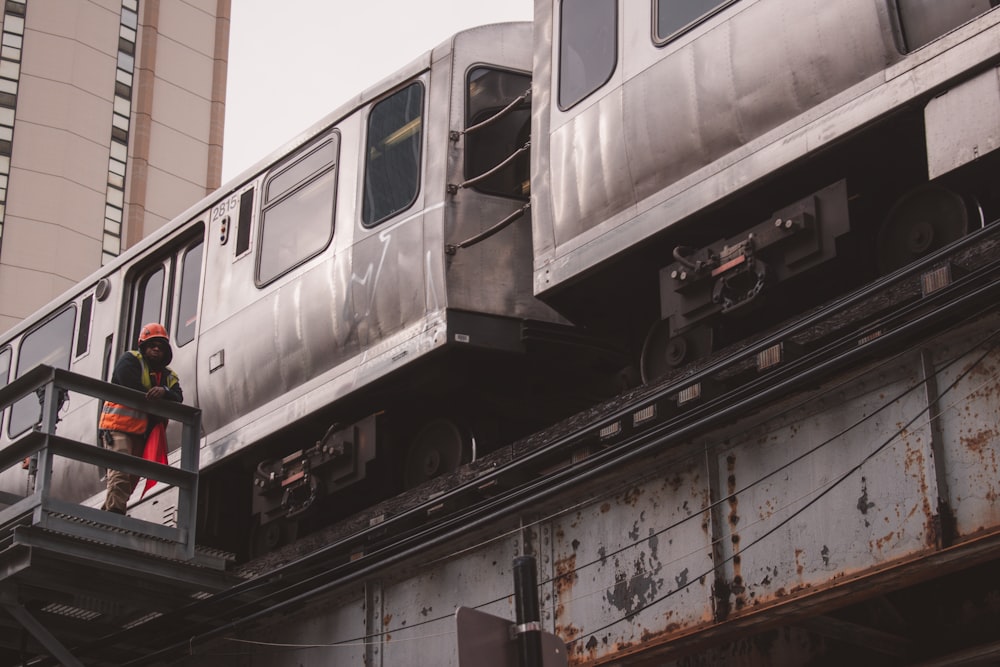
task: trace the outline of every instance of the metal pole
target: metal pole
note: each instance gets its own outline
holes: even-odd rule
[[[532,556],[520,556],[513,560],[514,580],[514,593],[516,612],[516,620],[515,635],[517,640],[518,660],[519,667],[542,667],[541,631],[535,561]]]

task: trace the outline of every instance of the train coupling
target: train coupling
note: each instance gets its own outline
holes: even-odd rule
[[[708,323],[711,318],[743,309],[754,301],[770,287],[830,260],[836,256],[836,239],[850,230],[848,211],[846,182],[842,180],[775,212],[768,218],[752,226],[740,235],[697,249],[681,246],[673,251],[673,262],[660,270],[661,318],[670,321],[670,331],[683,331],[699,324]]]
[[[338,425],[331,426],[320,440],[310,447],[298,450],[280,458],[261,461],[254,470],[253,481],[254,490],[253,511],[260,516],[261,525],[280,518],[291,518],[304,514],[320,499],[365,478],[367,463],[375,458],[375,415],[345,428]]]

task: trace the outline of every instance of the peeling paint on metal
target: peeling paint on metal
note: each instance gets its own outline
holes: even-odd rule
[[[868,499],[867,481],[866,477],[862,477],[862,493],[858,500],[857,505],[858,510],[860,511],[862,515],[867,515],[869,510],[875,507],[875,504]],[[866,517],[864,523],[866,527],[870,527],[870,523]]]
[[[576,555],[574,554],[555,561],[555,576],[553,582],[553,586],[556,592],[557,597],[562,604],[563,595],[571,592],[573,586],[578,580],[578,575],[576,567]]]
[[[623,498],[623,502],[634,507],[639,501],[641,497],[645,492],[641,487],[634,487],[626,492]]]
[[[640,552],[639,556],[632,564],[633,574],[616,559],[615,564],[615,585],[605,595],[607,602],[613,607],[626,614],[631,615],[644,608],[658,597],[663,586],[663,579],[657,576],[662,569],[662,563],[647,562],[646,552]]]

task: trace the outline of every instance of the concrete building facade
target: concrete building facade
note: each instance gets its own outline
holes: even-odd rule
[[[4,0],[0,41],[0,332],[11,327],[220,185],[231,0]]]

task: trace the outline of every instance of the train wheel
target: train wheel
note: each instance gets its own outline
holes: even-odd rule
[[[938,185],[927,185],[908,192],[895,203],[880,228],[877,243],[879,272],[886,274],[902,267],[964,236],[968,230],[968,209],[962,197],[950,190]]]
[[[413,488],[424,482],[457,469],[461,463],[464,453],[471,445],[471,439],[466,429],[450,419],[439,418],[426,423],[417,433],[411,442],[407,452],[404,474],[404,484],[406,488]]]
[[[273,520],[261,526],[258,517],[252,530],[250,547],[251,557],[261,556],[275,549],[292,542],[298,537],[298,522],[284,518]]]
[[[670,336],[669,320],[662,320],[650,330],[644,343],[641,360],[641,375],[643,382],[649,383],[666,375],[671,371],[689,362],[710,354],[712,347],[712,330],[707,327],[697,327],[683,334]]]

